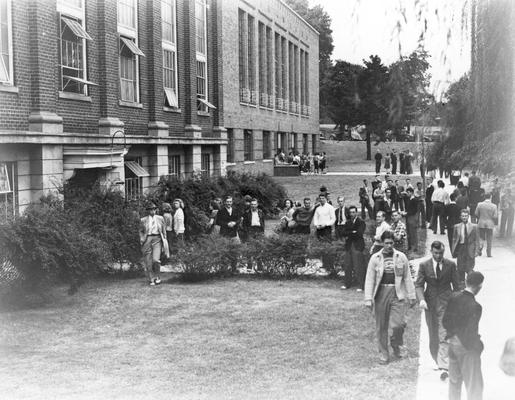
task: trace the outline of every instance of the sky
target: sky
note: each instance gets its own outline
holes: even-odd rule
[[[438,97],[443,93],[450,83],[457,80],[470,69],[470,0],[309,0],[310,6],[320,4],[332,18],[333,41],[334,47],[332,58],[360,64],[372,54],[380,56],[384,64],[389,64],[399,59],[399,54],[407,55],[417,48],[420,34],[425,31],[425,36],[422,42],[430,55],[431,91]],[[424,27],[427,20],[427,30]]]

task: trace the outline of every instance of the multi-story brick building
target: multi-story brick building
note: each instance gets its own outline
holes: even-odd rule
[[[124,186],[127,196],[137,196],[157,182],[162,175],[184,176],[197,172],[205,174],[224,174],[227,160],[261,164],[261,159],[269,159],[276,148],[297,147],[302,143],[307,150],[318,127],[317,33],[280,0],[259,1],[248,3],[224,0],[0,0],[0,208],[7,214],[16,212],[69,179],[85,182],[99,180],[107,185]],[[237,29],[244,15],[246,23]],[[276,40],[281,43],[281,48],[273,46]],[[228,140],[225,120],[230,133]]]
[[[318,111],[319,107],[318,66],[318,32],[281,0],[235,0],[220,2],[222,60],[223,116],[228,138],[227,153],[228,169],[250,169],[272,173],[274,155],[279,148],[286,153],[293,149],[301,153],[316,152],[319,130]]]

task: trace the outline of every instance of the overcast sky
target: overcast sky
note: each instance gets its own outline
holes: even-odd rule
[[[362,60],[373,54],[378,54],[386,65],[390,64],[399,58],[399,44],[403,55],[407,55],[417,47],[418,38],[424,30],[424,20],[427,20],[427,30],[425,35],[424,46],[431,56],[432,90],[438,95],[452,82],[460,78],[470,67],[470,23],[469,0],[309,0],[310,6],[320,4],[328,12],[332,19],[333,40],[334,44],[333,59],[339,59],[362,65]],[[400,23],[400,35],[396,25]]]

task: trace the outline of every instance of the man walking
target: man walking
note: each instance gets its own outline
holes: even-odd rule
[[[507,188],[501,198],[500,208],[501,212],[500,236],[501,238],[505,236],[509,238],[511,237],[513,228],[515,209],[515,200],[511,193],[511,189]]]
[[[434,192],[431,198],[433,205],[432,216],[430,226],[436,236],[438,227],[438,221],[440,224],[440,233],[445,235],[445,206],[449,201],[449,195],[445,189],[444,190],[445,184],[441,179],[437,183],[437,188]]]
[[[391,155],[391,159],[392,175],[396,175],[397,173],[397,156],[396,151],[397,150],[393,149]]]
[[[435,188],[433,184],[433,179],[429,177],[427,184],[427,186],[425,191],[425,195],[426,217],[426,222],[428,225],[431,221],[432,217],[432,210],[433,204],[431,200],[434,192]]]
[[[456,194],[454,191],[450,196],[450,203],[445,206],[445,225],[447,229],[449,248],[452,248],[453,237],[454,227],[455,225],[460,223],[461,210],[456,203]]]
[[[379,149],[376,150],[375,159],[375,168],[376,174],[378,174],[380,173],[381,165],[382,155]]]
[[[416,185],[416,189],[414,191],[415,198],[418,200],[419,216],[419,226],[422,228],[426,229],[427,225],[426,224],[426,219],[425,198],[425,194],[423,190],[422,183],[417,181]]]
[[[349,211],[347,207],[345,207],[345,200],[343,196],[339,196],[337,199],[338,206],[335,210],[335,236],[337,240],[342,240],[344,237],[344,227],[348,217],[349,217]]]
[[[482,313],[482,306],[474,299],[483,286],[484,276],[479,272],[473,271],[467,276],[466,287],[464,291],[449,300],[447,308],[442,321],[443,326],[446,330],[449,341],[449,400],[461,400],[462,383],[465,384],[468,400],[483,400],[483,380],[481,368],[481,354],[484,348],[478,332],[478,328]]]
[[[160,268],[161,264],[160,260],[162,251],[168,259],[169,257],[169,251],[166,233],[166,225],[163,217],[156,214],[157,206],[153,203],[149,203],[146,208],[148,215],[140,219],[139,235],[145,270],[150,286],[154,286],[161,283],[160,274]]]
[[[497,224],[498,214],[497,207],[491,200],[491,193],[485,193],[485,200],[479,203],[476,208],[475,214],[478,219],[478,226],[481,240],[480,249],[480,254],[481,254],[485,241],[487,246],[486,253],[487,251],[487,257],[492,257],[492,245],[493,229]]]
[[[451,250],[453,258],[457,258],[457,269],[461,287],[464,287],[465,275],[471,272],[475,266],[475,257],[480,253],[479,234],[477,225],[469,222],[469,210],[463,209],[460,214],[461,223],[454,226],[453,231],[453,240]]]
[[[357,209],[354,205],[349,208],[349,218],[345,223],[343,236],[346,237],[345,248],[345,268],[344,285],[341,286],[341,289],[350,289],[355,279],[358,285],[357,291],[362,291],[364,287],[365,275],[366,272],[364,262],[364,256],[363,252],[365,247],[364,237],[363,237],[366,227],[366,223],[357,216]]]
[[[407,300],[412,307],[416,302],[415,288],[411,276],[407,257],[402,253],[394,249],[394,236],[392,232],[388,231],[382,234],[383,249],[371,256],[368,266],[365,283],[365,305],[369,308],[374,309],[376,322],[376,332],[380,357],[379,363],[383,365],[389,363],[388,332],[390,326],[393,330],[390,340],[394,358],[401,358],[401,347],[403,343],[403,334],[406,326],[405,317],[407,309]]]
[[[418,251],[418,201],[415,197],[413,188],[408,188],[406,192],[407,192],[407,197],[405,201],[406,226],[407,232],[408,246],[408,250]]]
[[[368,183],[366,179],[363,180],[363,185],[359,190],[359,200],[361,207],[361,219],[364,221],[366,217],[365,211],[368,211],[369,218],[374,218],[374,213],[373,215],[372,207],[370,204],[370,195],[368,187]]]
[[[476,175],[476,171],[472,171],[472,174],[469,179],[469,195],[468,193],[469,200],[469,204],[471,219],[472,222],[475,223],[477,222],[475,211],[477,204],[483,200],[482,196],[481,179]]]
[[[431,245],[431,250],[432,258],[420,264],[415,285],[418,300],[421,308],[425,310],[426,321],[429,333],[429,345],[431,355],[441,373],[440,379],[445,380],[448,376],[448,370],[449,366],[448,355],[448,346],[445,329],[443,328],[442,321],[451,293],[459,290],[459,282],[456,265],[454,262],[443,257],[445,248],[444,244],[439,241],[434,241]]]

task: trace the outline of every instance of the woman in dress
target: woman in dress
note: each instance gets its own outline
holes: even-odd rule
[[[385,157],[384,167],[385,169],[387,174],[391,173],[390,172],[391,164],[391,160],[390,153],[387,153]]]
[[[184,223],[184,202],[180,199],[176,198],[173,202],[174,213],[173,214],[173,229],[175,241],[179,243],[183,243],[184,241],[185,224]]]
[[[285,232],[289,232],[290,230],[290,225],[292,224],[293,218],[293,214],[295,210],[294,204],[292,200],[288,199],[286,199],[284,203],[284,207],[281,214],[280,223],[281,231]]]

